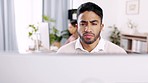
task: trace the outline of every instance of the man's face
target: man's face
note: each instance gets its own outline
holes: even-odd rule
[[[100,33],[102,29],[104,26],[101,22],[101,19],[98,15],[91,11],[85,11],[85,12],[80,14],[78,17],[78,33],[81,39],[81,42],[88,44],[92,44],[93,43],[100,37]]]

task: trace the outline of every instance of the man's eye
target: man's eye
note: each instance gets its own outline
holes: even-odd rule
[[[92,25],[97,25],[97,23],[92,23]]]
[[[86,26],[86,24],[84,23],[79,24],[82,26]]]
[[[84,26],[86,24],[81,24],[81,26]]]

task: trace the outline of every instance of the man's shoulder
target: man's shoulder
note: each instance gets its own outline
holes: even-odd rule
[[[126,51],[121,47],[109,41],[106,41],[105,48],[108,52],[117,53],[126,53]]]
[[[58,51],[56,52],[59,53],[73,53],[74,49],[75,51],[75,46],[76,40],[73,41],[60,47]]]
[[[109,47],[114,47],[121,48],[119,46],[109,41],[106,41],[106,45],[111,46]]]

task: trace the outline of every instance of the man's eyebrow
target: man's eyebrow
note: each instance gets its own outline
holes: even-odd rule
[[[79,22],[85,23],[89,21],[82,20],[82,21]]]
[[[95,22],[100,22],[97,20],[93,20],[88,22],[92,23]]]
[[[88,22],[92,23],[95,22],[100,22],[97,20],[93,20]],[[89,21],[81,20],[83,21],[79,21],[85,23]]]

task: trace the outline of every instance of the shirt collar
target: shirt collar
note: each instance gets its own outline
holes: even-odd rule
[[[94,53],[102,51],[104,51],[105,41],[103,38],[100,38],[99,43],[97,45],[90,53]],[[82,51],[89,52],[87,50],[83,49],[83,48],[80,42],[80,38],[78,38],[75,45],[75,49],[81,49]]]

